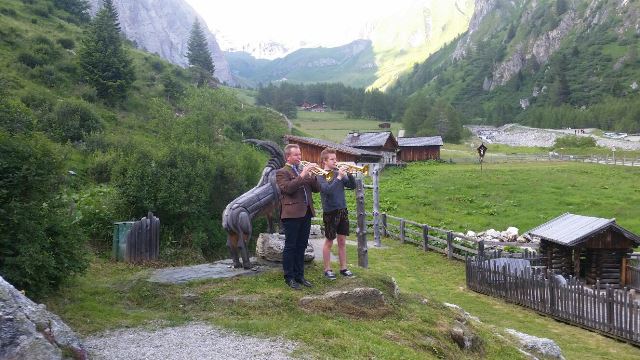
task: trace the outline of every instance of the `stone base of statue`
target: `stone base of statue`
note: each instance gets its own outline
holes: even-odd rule
[[[285,235],[276,233],[272,234],[266,233],[261,233],[257,239],[256,250],[256,257],[270,261],[282,262],[282,257],[285,241]],[[310,242],[306,249],[304,259],[306,263],[314,260],[314,249]]]

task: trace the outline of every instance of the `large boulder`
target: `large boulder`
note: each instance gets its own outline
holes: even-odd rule
[[[282,255],[284,247],[285,239],[284,235],[275,233],[273,234],[265,233],[261,233],[258,238],[256,246],[256,256],[266,260],[280,262],[282,261]],[[314,257],[314,250],[310,242],[305,251],[305,262],[313,261]]]
[[[553,340],[546,338],[541,338],[519,332],[513,329],[506,329],[505,331],[517,339],[526,352],[530,352],[537,356],[547,359],[557,359],[564,360],[561,349]]]
[[[58,316],[46,310],[44,305],[34,303],[0,276],[0,359],[50,360],[67,358],[82,359],[87,359],[87,352],[77,336]]]

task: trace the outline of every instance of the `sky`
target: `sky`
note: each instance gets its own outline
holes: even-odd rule
[[[395,0],[391,1],[371,0],[327,0],[317,1],[295,0],[226,0],[222,1],[202,0],[185,0],[203,17],[211,31],[224,38],[220,45],[224,48],[224,40],[231,41],[235,44],[252,43],[268,40],[289,44],[297,44],[301,42],[325,46],[343,45],[357,38],[366,24],[370,19],[380,16],[410,3],[423,0]]]

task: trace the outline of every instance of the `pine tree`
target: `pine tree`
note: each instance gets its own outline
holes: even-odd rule
[[[114,102],[125,98],[126,94],[134,80],[134,74],[131,60],[128,56],[123,46],[121,33],[118,21],[118,15],[111,0],[104,0],[102,7],[86,31],[79,54],[80,65],[84,79],[90,84],[96,88],[97,95],[108,102]]]
[[[192,27],[188,43],[188,50],[187,55],[188,61],[198,85],[205,83],[213,76],[215,70],[210,51],[209,53],[208,44],[203,31],[198,20],[196,19]]]

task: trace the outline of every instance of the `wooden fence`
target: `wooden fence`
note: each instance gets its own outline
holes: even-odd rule
[[[640,346],[640,304],[627,289],[614,289],[611,285],[601,286],[598,281],[595,286],[587,286],[572,278],[565,284],[546,277],[543,269],[528,267],[516,272],[507,265],[500,267],[483,258],[475,257],[466,259],[466,275],[467,287],[477,292],[496,297],[523,306],[565,322],[599,332]]]
[[[625,270],[623,275],[624,283],[628,287],[636,289],[640,289],[640,253],[633,253],[628,259],[624,259],[625,261],[623,264]]]
[[[610,165],[640,166],[640,158],[629,157],[619,157],[608,155],[569,155],[561,154],[553,155],[531,154],[510,155],[506,154],[487,154],[482,161],[486,163],[528,162],[553,161],[568,161],[575,162],[594,163]],[[448,161],[455,163],[479,163],[478,157],[468,156],[463,157],[451,157]],[[447,160],[444,154],[441,159]]]
[[[160,220],[150,212],[147,216],[138,221],[132,222],[120,222],[114,224],[113,254],[114,260],[122,260],[135,263],[151,260],[157,260],[159,253],[159,242]]]

